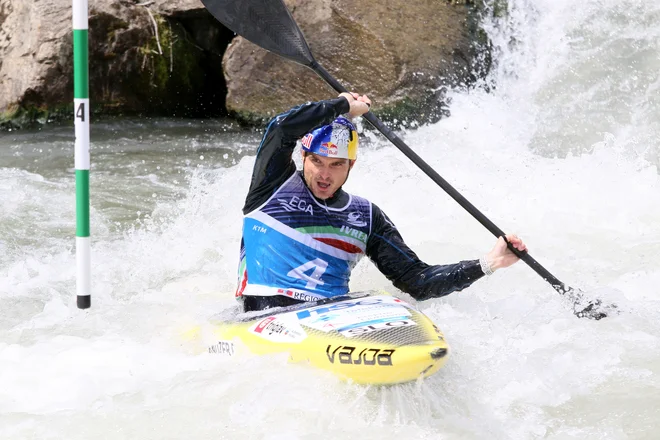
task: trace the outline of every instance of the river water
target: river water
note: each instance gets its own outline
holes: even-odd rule
[[[570,304],[522,262],[476,283],[466,291],[417,305],[443,329],[453,351],[445,369],[423,382],[383,388],[353,385],[278,357],[230,359],[196,352],[181,335],[217,312],[232,307],[242,206],[260,133],[241,130],[229,121],[125,120],[93,122],[91,187],[93,306],[88,312],[75,309],[73,129],[67,126],[0,134],[0,439],[178,439],[182,438],[253,439],[421,438],[428,439],[656,439],[660,430],[660,124],[660,3],[637,0],[510,0],[508,16],[488,24],[496,52],[496,67],[489,79],[490,90],[452,91],[451,116],[436,124],[401,133],[407,143],[499,227],[522,236],[536,259],[565,283],[582,290],[586,297],[617,304],[619,313],[597,322],[574,317]],[[399,152],[375,134],[370,133],[346,189],[372,199],[394,220],[409,245],[430,264],[477,258],[490,249],[495,239]],[[355,269],[351,289],[393,288],[369,261],[364,261]]]

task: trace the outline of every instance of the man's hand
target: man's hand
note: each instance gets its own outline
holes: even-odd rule
[[[350,106],[350,109],[348,115],[351,119],[362,115],[368,112],[371,104],[371,100],[365,95],[360,96],[359,94],[355,93],[342,93],[338,96],[346,98]]]
[[[519,259],[513,252],[508,249],[507,244],[504,239],[500,237],[491,251],[486,255],[486,259],[492,271],[510,266],[519,260]],[[526,246],[520,238],[513,234],[506,235],[507,240],[519,251],[526,251]]]

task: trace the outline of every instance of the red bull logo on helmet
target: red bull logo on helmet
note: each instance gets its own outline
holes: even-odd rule
[[[321,144],[321,149],[325,148],[325,153],[329,156],[336,156],[338,155],[339,147],[335,144],[331,142],[326,142]]]

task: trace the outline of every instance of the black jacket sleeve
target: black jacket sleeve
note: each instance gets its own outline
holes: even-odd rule
[[[348,102],[344,97],[303,104],[275,117],[268,125],[257,153],[250,186],[242,213],[247,214],[266,202],[276,189],[284,183],[297,170],[292,158],[297,141],[311,131],[323,125],[329,124],[336,118],[350,109]]]
[[[372,260],[383,274],[398,288],[419,300],[441,297],[465,288],[484,275],[478,260],[462,261],[455,264],[431,266],[421,261],[417,256],[405,243],[395,226],[377,206],[372,204],[372,231],[367,243],[366,253]]]

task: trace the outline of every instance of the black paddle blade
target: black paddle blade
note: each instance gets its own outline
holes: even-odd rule
[[[203,4],[214,17],[232,31],[266,50],[277,54],[302,65],[309,66],[315,61],[303,35],[287,8],[281,0],[202,0]]]
[[[556,291],[562,295],[567,297],[572,304],[573,302],[573,314],[579,318],[584,318],[596,320],[599,320],[612,314],[616,314],[618,308],[616,304],[604,305],[600,299],[591,300],[579,290],[573,289],[562,284],[560,285],[553,285]]]
[[[579,318],[585,317],[589,319],[599,320],[608,316],[608,314],[600,309],[603,303],[599,300],[593,301],[595,302],[590,302],[588,306],[584,308],[579,307],[577,308],[574,307],[574,314]]]

